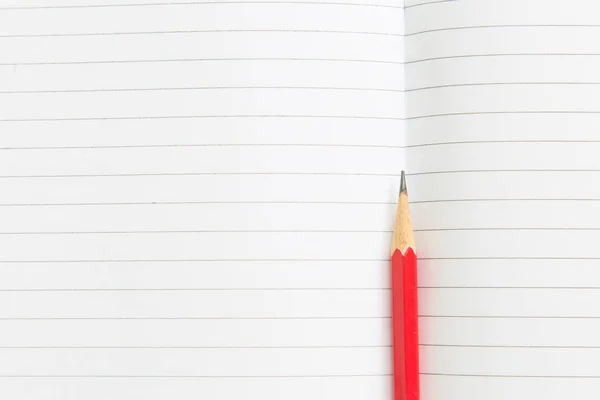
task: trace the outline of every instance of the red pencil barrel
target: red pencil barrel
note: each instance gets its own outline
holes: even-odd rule
[[[394,400],[419,400],[420,391],[419,376],[418,327],[417,278],[417,260],[416,255],[412,248],[408,248],[406,254],[402,255],[400,250],[396,250],[392,257],[392,312],[393,336],[394,384]]]

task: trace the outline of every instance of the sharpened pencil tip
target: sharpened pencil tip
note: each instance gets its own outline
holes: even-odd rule
[[[400,193],[401,193],[407,190],[406,183],[405,175],[405,171],[403,169],[401,172]]]

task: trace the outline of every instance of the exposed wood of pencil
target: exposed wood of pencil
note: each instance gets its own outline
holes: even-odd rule
[[[409,202],[407,190],[403,190],[399,195],[397,211],[391,250],[392,256],[396,249],[400,250],[401,254],[405,255],[408,248],[411,247],[416,254],[416,248],[413,229],[409,210]]]

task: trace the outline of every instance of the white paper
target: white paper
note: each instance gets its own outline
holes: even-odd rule
[[[394,1],[298,2],[235,2],[107,1],[82,4],[75,1],[2,1],[0,8],[0,274],[0,397],[15,399],[278,399],[388,399],[391,395],[388,252],[404,144],[403,6]]]
[[[600,376],[597,366],[600,326],[597,305],[600,298],[598,192],[600,169],[598,140],[599,116],[597,63],[599,36],[597,16],[600,9],[596,1],[582,0],[565,3],[538,0],[501,2],[468,0],[425,4],[406,8],[407,146],[406,152],[420,265],[420,291],[422,383],[424,399],[594,399],[598,397]]]

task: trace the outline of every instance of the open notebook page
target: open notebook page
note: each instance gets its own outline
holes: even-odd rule
[[[76,0],[1,1],[0,6],[0,373],[0,397],[15,399],[287,399],[388,399],[391,393],[388,251],[400,170],[403,166],[403,7],[393,0],[199,2],[142,0],[101,0],[84,4]]]
[[[549,2],[544,0],[506,1],[465,0],[418,5],[407,1],[407,155],[417,241],[422,258],[421,273],[422,380],[425,399],[597,399],[600,393],[600,263],[600,190],[597,183],[600,177],[599,106],[600,31],[597,24],[600,6],[596,1]]]

